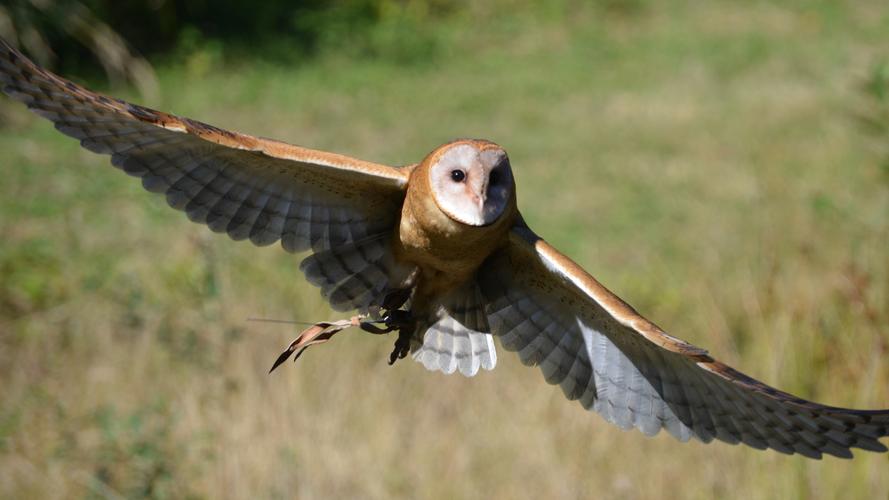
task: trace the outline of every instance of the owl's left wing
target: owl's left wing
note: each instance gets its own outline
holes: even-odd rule
[[[706,443],[715,438],[733,444],[741,442],[753,447],[818,458],[825,453],[849,459],[852,447],[883,452],[888,450],[878,439],[889,435],[889,410],[866,411],[831,407],[807,401],[768,386],[710,357],[704,350],[669,335],[636,312],[577,265],[521,224],[512,230],[509,245],[490,258],[479,272],[478,281],[488,302],[487,311],[491,332],[500,339],[504,349],[517,352],[525,365],[539,365],[548,383],[560,385],[565,395],[624,429],[637,428],[647,435],[655,435],[663,428],[683,442],[693,436]]]
[[[397,269],[388,247],[390,236],[401,207],[408,176],[405,170],[226,130],[193,120],[157,111],[89,91],[38,66],[0,39],[0,88],[11,97],[26,104],[32,111],[53,122],[58,131],[79,140],[84,149],[111,156],[111,164],[140,179],[147,190],[164,194],[169,205],[186,213],[190,220],[205,224],[214,232],[224,232],[236,240],[248,239],[256,245],[268,245],[280,240],[286,251],[314,251],[301,267],[337,309],[364,308],[380,301],[393,275],[407,272]]]

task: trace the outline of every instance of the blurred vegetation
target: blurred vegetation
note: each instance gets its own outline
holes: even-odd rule
[[[87,73],[100,65],[115,84],[124,77],[140,85],[153,76],[129,68],[143,59],[133,54],[133,46],[144,56],[159,56],[170,64],[205,54],[221,60],[265,60],[283,64],[299,64],[324,51],[344,51],[359,57],[379,58],[402,63],[418,63],[433,55],[439,45],[435,25],[460,10],[459,3],[452,0],[372,0],[306,1],[270,0],[256,3],[239,0],[156,0],[123,2],[110,0],[14,0],[8,5],[0,6],[0,34],[28,49],[39,62],[67,73]]]
[[[431,2],[130,2],[19,0],[1,5],[0,32],[39,58],[41,44],[58,70],[117,95],[221,126],[392,164],[412,163],[443,141],[462,136],[486,137],[507,147],[516,168],[520,207],[530,224],[659,325],[747,372],[794,394],[836,405],[872,408],[889,407],[889,72],[889,9],[884,1],[834,2],[559,1]],[[294,329],[244,322],[250,316],[314,321],[334,316],[298,272],[299,259],[280,250],[235,243],[188,222],[160,199],[10,100],[0,100],[0,361],[0,498],[430,497],[435,498],[888,498],[889,456],[858,452],[854,461],[815,461],[721,444],[678,444],[665,434],[652,439],[608,427],[502,351],[497,370],[470,379],[429,373],[410,361],[385,366],[392,339],[345,334],[270,376],[265,372]],[[122,52],[151,61],[158,85],[154,95],[130,76],[109,77],[90,39],[119,42]],[[66,12],[79,12],[89,36],[73,34]]]

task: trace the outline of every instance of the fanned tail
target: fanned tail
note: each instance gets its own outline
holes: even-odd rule
[[[484,300],[475,282],[473,281],[467,285],[451,293],[434,308],[430,318],[425,321],[420,321],[414,334],[412,347],[413,359],[423,364],[426,369],[450,374],[458,371],[465,376],[474,376],[480,369],[491,370],[496,366],[497,357],[492,335],[490,334],[486,315],[484,309]]]

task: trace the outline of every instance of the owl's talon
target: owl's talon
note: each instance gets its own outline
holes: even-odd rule
[[[395,309],[388,309],[382,314],[380,319],[371,321],[362,321],[359,325],[362,330],[372,334],[386,334],[394,331],[398,331],[398,337],[395,342],[393,349],[389,357],[388,364],[392,365],[399,359],[405,358],[410,351],[410,344],[411,338],[416,326],[416,321],[409,310]]]
[[[409,299],[412,292],[412,288],[405,288],[394,290],[387,294],[383,301],[382,306],[383,310],[390,311],[400,309],[407,301]]]
[[[394,329],[400,329],[412,328],[415,324],[415,320],[410,311],[398,309],[393,310],[388,310],[383,314],[382,318],[387,327]]]
[[[381,319],[369,321],[361,321],[358,327],[367,332],[373,334],[386,334],[398,330],[413,330],[416,322],[410,311],[400,310],[387,310],[382,315]]]
[[[395,342],[393,350],[390,354],[388,363],[391,367],[398,359],[404,359],[410,351],[410,342],[412,334],[412,330],[406,329],[399,329],[399,335]]]
[[[361,322],[359,327],[366,332],[377,335],[383,334],[387,334],[393,331],[395,328],[387,326],[383,328],[377,326],[371,322]]]
[[[395,342],[393,350],[390,354],[388,363],[391,367],[398,359],[403,359],[410,351],[410,341],[416,325],[416,321],[410,311],[399,309],[391,309],[386,311],[382,316],[382,321],[385,326],[384,328],[380,328],[373,325],[367,325],[371,328],[380,332],[385,332],[398,331],[398,337]],[[366,331],[371,331],[363,326]]]

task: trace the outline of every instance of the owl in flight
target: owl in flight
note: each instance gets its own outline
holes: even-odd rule
[[[4,91],[93,152],[110,155],[112,165],[140,179],[147,190],[165,195],[168,204],[215,231],[262,246],[280,241],[286,252],[310,251],[299,267],[336,310],[356,310],[374,320],[361,325],[378,332],[400,331],[393,357],[411,356],[429,369],[469,376],[496,366],[495,336],[526,365],[539,366],[547,383],[559,385],[566,396],[623,429],[637,428],[650,437],[664,428],[678,440],[722,441],[816,458],[825,453],[850,459],[852,447],[881,452],[888,450],[878,439],[889,435],[889,410],[854,410],[817,404],[774,389],[712,358],[707,351],[666,334],[527,227],[518,211],[513,173],[507,153],[498,145],[484,140],[457,140],[438,147],[417,164],[397,168],[229,131],[97,94],[46,71],[0,40],[0,82]]]

